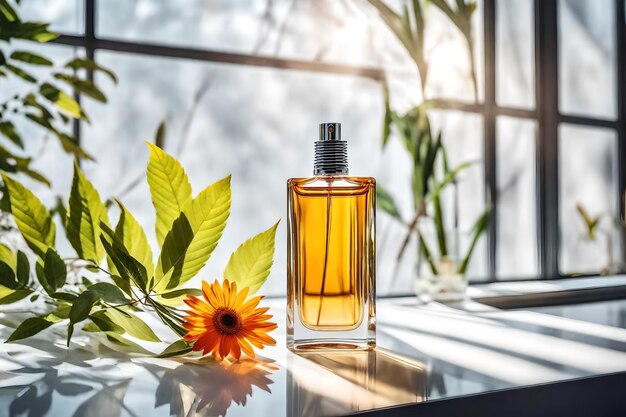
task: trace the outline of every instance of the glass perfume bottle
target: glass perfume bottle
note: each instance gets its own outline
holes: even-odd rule
[[[348,175],[347,142],[341,139],[341,125],[337,123],[325,123],[320,125],[320,138],[315,144],[314,176],[309,178],[294,178],[288,181],[288,285],[287,345],[290,350],[314,350],[369,349],[375,347],[375,179],[370,177],[352,177]]]

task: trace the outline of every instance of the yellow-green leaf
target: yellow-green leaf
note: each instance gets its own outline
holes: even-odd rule
[[[116,200],[121,211],[119,220],[115,230],[116,234],[120,239],[130,255],[142,264],[145,268],[149,277],[154,273],[153,255],[144,230],[138,222],[122,203]]]
[[[16,60],[35,65],[52,66],[53,62],[46,58],[42,56],[35,54],[31,52],[23,51],[15,51],[11,54],[10,58]]]
[[[221,236],[230,212],[231,199],[230,176],[229,176],[209,186],[195,197],[184,209],[180,216],[174,223],[171,230],[166,236],[156,269],[155,275],[157,292],[174,289],[195,276],[204,265],[217,245],[218,241]]]
[[[29,247],[43,259],[48,248],[54,246],[56,227],[49,212],[42,203],[32,192],[17,181],[3,174],[2,176],[3,181],[7,188],[11,207],[11,211],[14,217],[18,228],[25,239]]]
[[[250,294],[255,293],[263,285],[269,274],[273,261],[275,245],[275,238],[278,222],[267,230],[244,242],[231,256],[224,272],[223,278],[237,283],[239,288],[250,287]]]
[[[150,158],[147,173],[147,177],[153,202],[156,212],[156,234],[159,245],[163,245],[166,235],[172,227],[174,220],[178,218],[182,210],[192,200],[192,190],[187,175],[179,162],[157,146],[147,142],[150,149]]]
[[[68,239],[78,254],[83,259],[91,260],[99,265],[106,254],[101,242],[100,237],[101,230],[100,225],[101,221],[108,225],[109,223],[107,211],[105,205],[103,204],[97,191],[85,176],[76,163],[74,165],[74,177],[68,205],[66,225]]]
[[[129,335],[145,341],[159,342],[160,340],[150,327],[142,320],[137,316],[129,312],[121,312],[111,308],[99,311],[93,314],[93,316],[100,317],[105,317],[114,323],[122,327]]]
[[[107,68],[102,66],[91,60],[82,58],[77,58],[70,61],[66,64],[66,68],[70,68],[76,70],[82,69],[94,71],[100,71],[106,74],[111,78],[114,83],[117,83],[117,78],[113,72]]]
[[[0,261],[4,262],[12,268],[13,270],[17,270],[17,255],[6,245],[0,242]]]
[[[111,347],[115,350],[123,352],[134,353],[151,356],[155,354],[147,350],[138,344],[127,339],[122,336],[111,331],[106,331],[108,332],[104,332],[108,341],[115,346]],[[118,385],[127,384],[127,382],[124,382]]]
[[[83,112],[79,103],[71,97],[56,87],[48,83],[41,84],[40,91],[41,95],[56,105],[60,109],[64,111],[71,116],[77,119],[82,119],[88,121],[87,115]]]

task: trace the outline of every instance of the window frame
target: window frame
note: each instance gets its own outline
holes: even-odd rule
[[[626,28],[624,0],[612,0],[616,22],[617,116],[616,120],[564,114],[559,111],[558,32],[558,0],[534,0],[535,109],[524,109],[497,105],[496,99],[496,9],[498,0],[482,0],[484,61],[484,101],[476,103],[446,100],[437,105],[438,109],[453,110],[482,115],[484,124],[484,164],[485,204],[492,206],[491,219],[486,235],[487,243],[487,279],[479,282],[510,281],[536,279],[556,279],[572,277],[561,272],[559,267],[560,235],[559,224],[558,127],[565,123],[576,126],[607,128],[616,133],[617,141],[618,190],[616,198],[620,219],[625,219],[624,191],[626,186]],[[496,121],[500,115],[533,121],[537,123],[536,142],[536,202],[538,266],[539,276],[532,278],[526,277],[498,279],[496,258],[498,197],[497,182]],[[366,77],[382,83],[385,77],[383,69],[351,66],[232,53],[213,50],[178,47],[100,38],[96,36],[97,0],[84,0],[84,35],[63,35],[51,42],[84,48],[87,58],[95,59],[97,50],[104,50],[163,57],[189,59],[216,63],[259,66],[288,70],[299,70]],[[75,135],[80,144],[82,125],[77,121],[73,126]],[[626,228],[620,232],[620,248],[626,248]],[[88,78],[93,80],[93,71],[89,70]],[[583,276],[594,276],[599,274],[586,274]]]

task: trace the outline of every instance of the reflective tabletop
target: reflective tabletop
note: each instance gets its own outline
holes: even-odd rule
[[[284,349],[284,300],[267,300],[280,326],[274,335],[280,345],[259,352],[262,356],[230,364],[216,362],[210,359],[192,360],[133,357],[114,352],[89,338],[79,338],[70,352],[64,347],[62,335],[51,328],[39,338],[20,343],[0,344],[0,415],[61,416],[217,416],[333,416],[380,408],[567,380],[580,377],[626,371],[626,329],[531,310],[504,311],[470,302],[455,307],[434,303],[419,305],[411,298],[379,300],[377,323],[378,348],[372,352],[310,353],[296,355]],[[157,351],[161,346],[147,344],[145,348]],[[0,337],[6,338],[9,330],[3,327]],[[155,331],[166,331],[154,323]]]

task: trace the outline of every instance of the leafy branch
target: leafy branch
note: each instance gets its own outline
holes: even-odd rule
[[[229,217],[231,201],[230,176],[210,185],[193,197],[191,187],[180,163],[157,146],[149,144],[150,150],[147,177],[157,218],[156,231],[162,235],[160,252],[156,264],[144,229],[121,202],[115,200],[120,212],[115,228],[111,226],[106,206],[95,188],[76,163],[65,221],[66,235],[77,256],[68,263],[56,250],[56,229],[50,213],[33,193],[12,177],[2,176],[9,198],[11,212],[22,236],[33,253],[35,268],[23,252],[14,253],[7,245],[0,245],[0,304],[11,304],[31,295],[42,296],[50,310],[22,322],[7,341],[12,342],[33,336],[51,326],[61,323],[67,327],[67,343],[69,347],[76,326],[81,325],[83,331],[102,334],[115,348],[145,355],[146,350],[127,336],[150,342],[160,342],[159,338],[137,313],[153,313],[179,338],[187,334],[183,325],[183,313],[178,307],[187,294],[200,295],[200,290],[182,286],[201,271],[217,245]],[[255,293],[268,277],[274,254],[275,225],[245,242],[233,253],[225,268],[224,277]],[[67,283],[68,268],[77,261],[81,261],[94,276],[94,280],[84,277],[80,286]],[[164,351],[164,355],[183,354],[191,350],[188,343],[179,339]]]
[[[71,120],[79,120],[90,122],[88,116],[71,92],[76,92],[102,103],[106,103],[106,96],[94,82],[80,75],[83,70],[99,71],[107,75],[114,82],[118,82],[114,73],[90,60],[82,58],[74,58],[63,64],[57,65],[49,58],[31,51],[12,48],[12,41],[16,40],[30,42],[39,45],[55,39],[59,35],[48,30],[48,24],[21,20],[15,7],[7,0],[0,0],[0,78],[23,83],[28,87],[25,92],[0,100],[0,135],[7,143],[8,147],[0,144],[0,171],[11,173],[22,173],[40,182],[50,185],[45,176],[29,167],[34,157],[22,155],[11,150],[11,146],[23,152],[25,148],[24,138],[18,127],[25,121],[33,124],[57,139],[64,150],[78,158],[94,159],[85,150],[81,148],[70,130]],[[32,68],[49,69],[42,78],[33,74]]]

